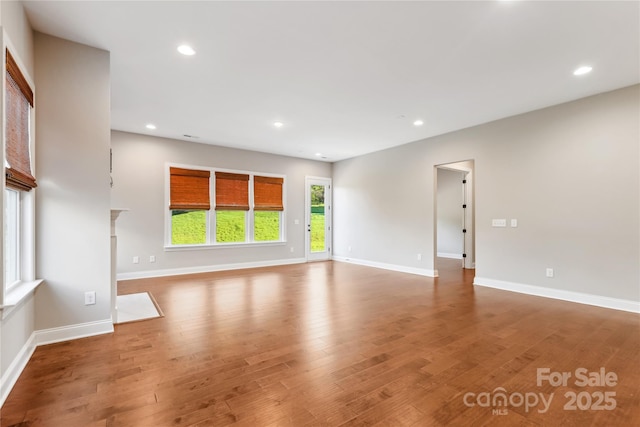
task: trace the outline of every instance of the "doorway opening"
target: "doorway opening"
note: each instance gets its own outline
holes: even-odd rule
[[[436,271],[439,267],[450,268],[453,264],[465,269],[475,269],[475,223],[474,182],[474,160],[468,160],[439,165],[435,166],[435,179],[436,183],[435,200],[435,243],[435,255],[434,264]]]

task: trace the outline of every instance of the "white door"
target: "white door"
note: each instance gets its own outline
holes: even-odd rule
[[[307,261],[328,260],[331,256],[331,188],[331,179],[327,178],[306,177],[306,213],[305,217],[306,233],[306,255]]]

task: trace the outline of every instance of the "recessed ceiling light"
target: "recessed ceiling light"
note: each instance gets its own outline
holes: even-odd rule
[[[413,123],[414,126],[422,126],[424,122],[421,120],[415,120]]]
[[[320,157],[322,157],[322,153],[315,153],[315,156]]]
[[[281,122],[274,122],[273,125],[274,127],[279,128],[283,126],[283,123]]]
[[[179,52],[184,55],[189,56],[195,55],[196,52],[195,51],[191,46],[187,45],[181,45],[177,47],[178,52]]]
[[[592,71],[592,67],[590,66],[582,66],[578,68],[572,73],[576,76],[587,74]]]
[[[150,123],[146,125],[146,128],[151,130],[155,130],[156,128],[157,127],[153,124]]]

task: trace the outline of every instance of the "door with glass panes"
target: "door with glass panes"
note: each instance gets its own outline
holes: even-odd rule
[[[331,178],[306,177],[306,216],[305,220],[306,232],[306,257],[308,261],[327,260],[331,258]]]

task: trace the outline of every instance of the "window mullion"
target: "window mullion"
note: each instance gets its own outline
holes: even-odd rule
[[[17,280],[20,281],[24,277],[23,266],[23,255],[22,257],[23,246],[22,242],[25,234],[23,227],[24,222],[23,219],[22,199],[23,199],[21,192],[17,192],[17,207],[16,211],[17,217],[17,231],[16,252],[16,256]]]
[[[253,183],[254,179],[254,175],[250,173],[249,180],[249,209],[246,220],[247,222],[246,231],[247,229],[245,240],[248,242],[254,242],[254,223],[255,225],[254,216],[254,185]]]
[[[216,187],[215,172],[212,170],[211,172],[209,190],[210,188],[210,209],[208,213],[207,222],[207,244],[216,244],[216,228],[217,227],[216,216],[215,202],[216,198]]]

